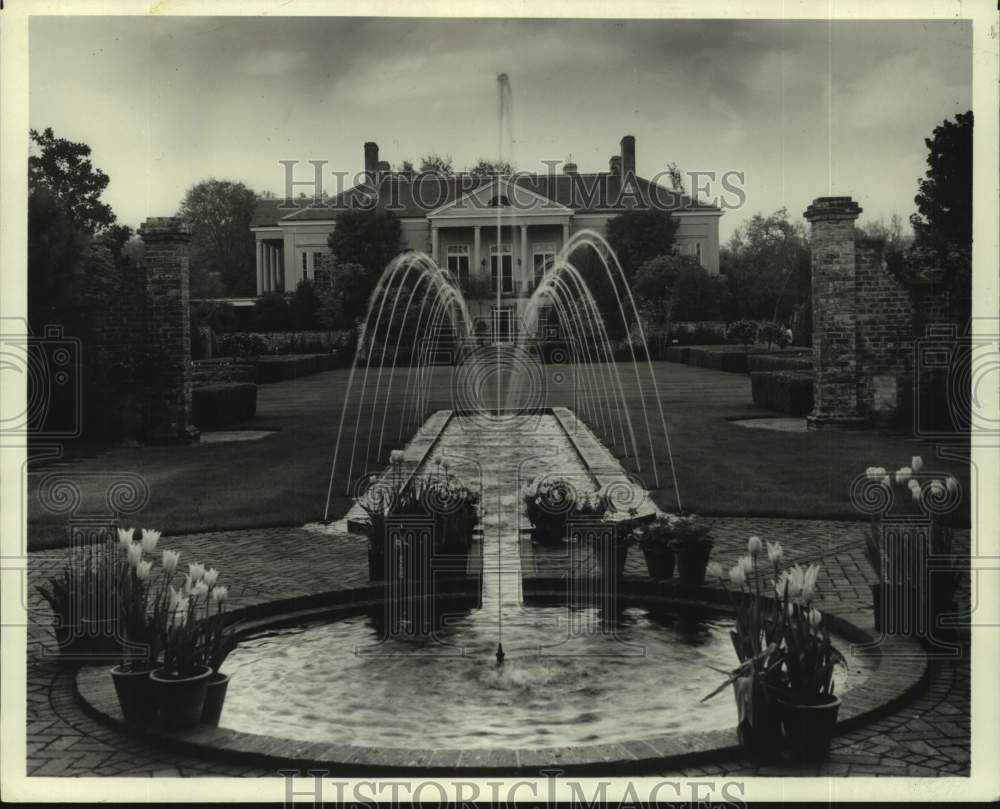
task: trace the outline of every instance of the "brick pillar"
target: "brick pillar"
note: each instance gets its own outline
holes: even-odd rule
[[[190,313],[188,246],[191,236],[189,227],[178,218],[149,218],[138,231],[145,245],[144,258],[146,277],[146,316],[145,345],[146,353],[155,370],[155,384],[146,384],[146,439],[151,442],[169,442],[197,440],[198,432],[191,423],[192,380],[191,376]]]
[[[811,223],[814,391],[814,409],[806,419],[810,429],[857,426],[863,423],[858,401],[857,318],[854,223],[862,209],[849,197],[824,197],[816,199],[803,215]]]

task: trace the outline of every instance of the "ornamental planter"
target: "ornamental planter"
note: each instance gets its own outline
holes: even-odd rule
[[[764,699],[762,691],[758,688],[752,703],[752,717],[746,717],[737,723],[737,735],[741,746],[749,758],[759,761],[768,761],[777,758],[784,747],[784,738],[782,732],[782,717],[775,702]],[[736,686],[734,682],[734,696],[736,693]]]
[[[777,701],[789,749],[796,758],[803,761],[818,761],[827,758],[831,740],[833,736],[841,701],[840,697],[832,696],[817,704],[801,704],[781,699]]]
[[[119,665],[111,669],[110,672],[123,716],[126,721],[138,724],[149,724],[155,719],[157,711],[156,697],[148,669],[126,671]]]
[[[698,542],[680,547],[676,550],[678,575],[681,584],[690,587],[696,587],[704,584],[705,574],[712,547],[712,542]]]
[[[670,579],[673,575],[675,564],[675,555],[672,549],[664,547],[642,547],[643,553],[645,559],[648,573],[651,578],[658,579]]]
[[[208,680],[201,716],[201,722],[205,724],[218,725],[231,676],[214,671]]]
[[[553,545],[558,545],[562,543],[566,520],[557,517],[540,520],[534,524],[532,534],[533,539],[540,544],[552,546]]]
[[[200,666],[200,671],[192,676],[179,678],[170,676],[164,669],[156,669],[149,674],[154,690],[162,724],[165,730],[177,730],[195,727],[200,721],[204,705],[208,683],[213,670],[208,666]]]

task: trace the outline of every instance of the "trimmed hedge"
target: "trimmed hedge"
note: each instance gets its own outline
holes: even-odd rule
[[[697,347],[691,347],[688,356],[689,365],[728,372],[741,373],[747,372],[747,352],[741,349],[719,350]]]
[[[672,346],[666,349],[664,357],[666,361],[689,364],[690,346]]]
[[[814,369],[811,355],[794,354],[790,355],[775,354],[751,355],[748,359],[748,370],[752,373],[756,372],[788,370],[810,372]]]
[[[213,384],[233,382],[255,382],[257,372],[253,364],[248,362],[239,362],[228,359],[220,360],[206,360],[193,362],[192,383],[195,388]]]
[[[199,429],[208,429],[221,427],[252,418],[256,413],[257,385],[250,382],[231,382],[203,386],[192,389],[192,420]]]
[[[813,374],[797,371],[762,371],[751,373],[752,398],[755,404],[766,409],[779,411],[791,416],[804,416],[813,410]]]
[[[256,369],[256,379],[258,384],[268,384],[297,378],[342,367],[339,357],[333,354],[319,354],[315,355],[284,355],[256,358],[252,361]]]

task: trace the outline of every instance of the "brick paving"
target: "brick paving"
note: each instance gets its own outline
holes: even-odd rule
[[[969,774],[970,750],[969,654],[967,646],[957,659],[932,659],[928,686],[916,699],[895,713],[835,738],[829,761],[814,766],[758,765],[741,759],[662,773],[666,775],[691,777],[824,775],[833,776],[952,776]],[[126,737],[86,716],[75,702],[72,671],[52,658],[54,639],[50,628],[51,614],[34,591],[29,600],[30,615],[27,681],[27,775],[32,776],[276,776],[273,771],[188,757]],[[290,528],[207,533],[163,538],[161,546],[181,551],[182,563],[197,560],[218,567],[230,583],[241,582],[240,590],[233,589],[235,603],[247,604],[360,586],[367,582],[367,560],[362,539]],[[755,534],[784,543],[787,562],[821,561],[820,607],[862,625],[871,626],[871,574],[863,555],[863,524],[758,518],[718,518],[714,520],[715,558],[727,565],[742,552],[748,535]],[[64,564],[64,551],[43,551],[29,555],[29,582],[32,586]],[[628,559],[628,573],[644,574],[642,554],[633,550]],[[957,538],[968,541],[967,531]]]

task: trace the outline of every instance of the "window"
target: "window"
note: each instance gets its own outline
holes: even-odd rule
[[[308,275],[308,270],[307,266],[308,256],[307,252],[303,251],[301,253],[301,261],[302,277],[307,279]]]
[[[695,255],[700,265],[702,261],[702,245],[700,241],[695,243]]]
[[[496,307],[494,306],[492,310],[493,320],[493,338],[495,342],[511,342],[513,335],[513,328],[514,320],[512,307]]]
[[[554,244],[550,243],[533,244],[533,255],[534,283],[536,287],[541,281],[545,273],[553,263],[556,251]]]
[[[508,197],[504,195],[497,195],[492,197],[488,203],[489,207],[510,207],[510,202]]]
[[[499,284],[499,291],[503,293],[514,291],[512,255],[510,244],[501,244],[499,245],[492,245],[490,251],[492,292],[497,292]]]
[[[469,279],[470,258],[468,245],[449,245],[447,248],[447,268],[460,285],[466,284]]]
[[[321,269],[323,265],[324,257],[324,253],[320,251],[312,252],[312,266],[314,277],[317,270]]]

